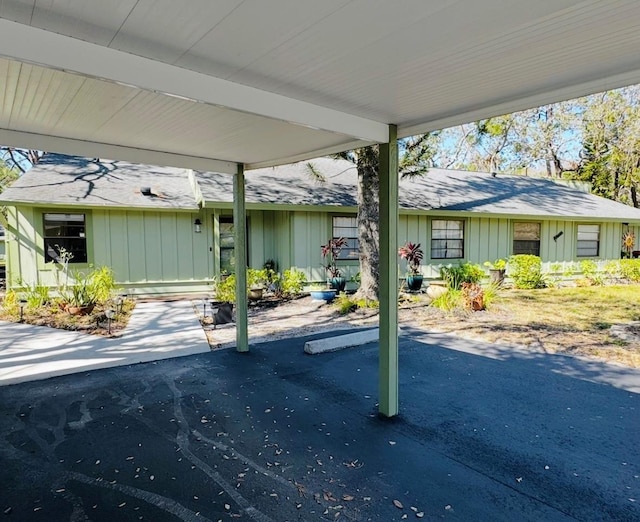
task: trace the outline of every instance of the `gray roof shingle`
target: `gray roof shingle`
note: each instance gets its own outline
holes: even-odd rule
[[[0,195],[0,199],[6,203],[53,204],[76,206],[102,206],[185,210],[199,210],[185,169],[172,168],[144,165],[104,159],[95,159],[54,154],[46,154],[41,161],[16,181]],[[152,195],[146,196],[141,193],[141,187],[149,187]]]
[[[426,176],[400,181],[400,208],[407,211],[427,211],[432,214],[449,211],[477,214],[519,216],[537,218],[598,219],[640,222],[640,210],[559,184],[547,179],[450,170],[430,169]],[[196,209],[198,206],[185,169],[131,164],[126,162],[90,159],[50,154],[44,160],[17,181],[0,196],[1,200],[8,203],[56,203],[69,205]],[[309,161],[246,172],[246,200],[249,205],[281,205],[339,207],[357,207],[357,174],[355,166],[349,161],[320,158]],[[209,206],[233,201],[232,176],[218,173],[194,172],[204,201]],[[141,186],[150,186],[157,197],[147,197],[140,194]],[[327,180],[320,183],[311,172],[318,173]]]

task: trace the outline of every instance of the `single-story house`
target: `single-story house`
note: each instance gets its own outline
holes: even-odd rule
[[[234,270],[234,246],[231,175],[128,163],[120,161],[49,154],[0,195],[0,205],[8,206],[7,233],[8,288],[17,287],[19,283],[55,285],[54,260],[62,247],[72,254],[70,267],[82,270],[93,264],[111,266],[120,285],[134,295],[209,292],[216,277]],[[400,181],[399,242],[420,242],[424,251],[423,272],[426,277],[438,278],[440,266],[468,261],[479,264],[519,253],[539,254],[547,269],[587,259],[604,262],[621,258],[621,237],[626,230],[634,231],[637,245],[640,234],[640,210],[589,194],[583,187],[563,185],[548,179],[437,169],[430,169],[426,176]],[[345,237],[349,241],[339,262],[348,277],[358,274],[356,168],[347,161],[321,158],[311,161],[246,172],[247,237],[249,266],[259,268],[270,259],[282,270],[293,266],[305,272],[309,281],[325,280],[320,248],[330,237]]]

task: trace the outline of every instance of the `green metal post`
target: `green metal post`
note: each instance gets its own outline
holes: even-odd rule
[[[389,142],[380,145],[379,164],[380,188],[379,198],[380,204],[380,318],[379,351],[379,414],[390,418],[398,414],[398,377],[399,371],[398,348],[398,267],[397,263],[398,233],[398,198],[399,182],[398,167],[397,126],[389,125]]]
[[[244,165],[238,163],[238,169],[233,182],[234,198],[233,208],[234,216],[234,242],[236,289],[236,343],[238,352],[249,352],[248,333],[248,313],[247,280],[246,276],[247,260],[246,217],[245,192]]]

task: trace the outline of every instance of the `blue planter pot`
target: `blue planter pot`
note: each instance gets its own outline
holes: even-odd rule
[[[336,290],[338,292],[342,292],[345,290],[346,284],[346,278],[342,277],[333,277],[335,278],[331,278],[330,282],[331,284],[331,288]]]
[[[321,290],[310,290],[310,296],[315,300],[322,300],[326,302],[331,302],[335,298],[337,291],[334,289],[325,289]]]
[[[416,291],[420,290],[421,287],[423,282],[423,276],[421,275],[408,275],[406,280],[408,289],[411,291]]]

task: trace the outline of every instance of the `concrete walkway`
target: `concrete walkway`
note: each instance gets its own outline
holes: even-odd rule
[[[104,368],[127,365],[207,352],[210,350],[206,337],[189,301],[161,302],[137,303],[124,334],[117,338],[107,338],[89,334],[14,323],[0,322],[0,385],[5,385]]]

